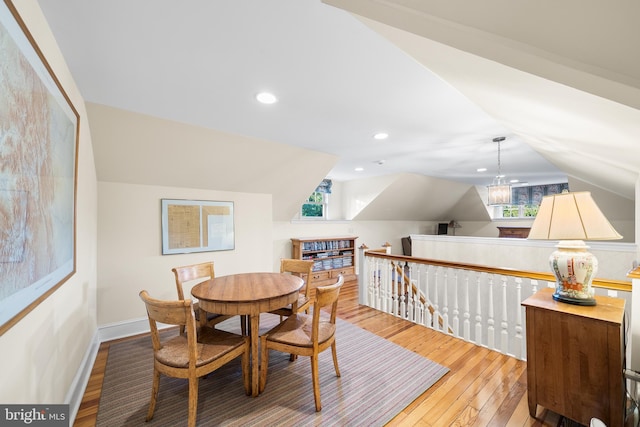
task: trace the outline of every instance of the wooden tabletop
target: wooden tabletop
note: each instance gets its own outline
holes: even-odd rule
[[[258,272],[256,273],[243,273],[217,277],[197,284],[191,289],[191,294],[200,301],[201,307],[208,311],[223,314],[254,314],[274,310],[285,306],[297,299],[297,295],[304,283],[301,277],[288,274],[267,272]]]

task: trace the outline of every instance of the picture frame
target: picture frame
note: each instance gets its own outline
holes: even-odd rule
[[[235,249],[234,214],[234,202],[170,199],[161,199],[162,249],[162,255],[215,251],[231,250]]]
[[[16,324],[76,273],[76,216],[79,115],[49,64],[11,2],[5,0],[0,3],[0,78],[0,151],[3,157],[0,166],[0,271],[0,336]]]

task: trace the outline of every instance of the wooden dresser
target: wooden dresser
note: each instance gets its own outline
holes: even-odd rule
[[[530,231],[530,227],[497,227],[499,231],[499,238],[527,238]]]
[[[539,405],[584,425],[589,425],[591,418],[599,418],[609,427],[619,427],[624,425],[625,386],[623,377],[624,337],[623,323],[625,300],[617,298],[596,296],[596,306],[581,306],[558,302],[552,299],[554,289],[546,287],[521,303],[526,309],[527,379],[529,412],[533,418]]]

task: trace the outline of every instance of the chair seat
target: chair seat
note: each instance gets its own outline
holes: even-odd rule
[[[198,358],[196,362],[197,367],[205,365],[225,354],[230,352],[235,349],[244,345],[245,341],[243,337],[224,331],[211,328],[202,328],[198,336],[198,342],[197,346]],[[156,352],[156,358],[160,363],[177,368],[187,368],[189,365],[189,354],[187,337],[183,335],[179,335],[165,342],[162,348]]]
[[[313,347],[312,334],[312,330],[313,316],[299,313],[289,317],[283,322],[268,333],[268,340],[271,341],[294,345],[300,347]],[[328,318],[321,318],[319,323],[318,334],[318,344],[324,343],[334,335],[336,329],[335,324],[332,324]]]
[[[310,303],[312,301],[303,294],[299,294],[297,305],[299,311],[304,311]],[[291,316],[293,313],[291,303],[288,306],[278,309],[272,311],[269,313],[285,316]]]

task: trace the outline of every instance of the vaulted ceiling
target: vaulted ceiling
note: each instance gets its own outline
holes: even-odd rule
[[[82,0],[43,0],[38,1],[85,99],[94,105],[93,112],[104,106],[265,141],[279,143],[323,153],[323,172],[340,181],[398,174],[400,183],[409,179],[431,188],[431,179],[445,179],[469,185],[488,185],[496,173],[496,136],[508,137],[502,148],[502,171],[508,178],[533,183],[556,182],[574,178],[632,200],[640,166],[640,56],[639,2],[629,2],[613,7],[594,0],[525,3],[494,0],[470,4],[464,1],[406,0],[300,0],[249,1],[199,0],[184,3],[164,0],[86,2]],[[259,105],[252,96],[265,89],[275,92],[281,100],[273,106]],[[254,165],[266,158],[251,150],[241,155]],[[379,130],[390,133],[386,141],[375,141],[370,137]],[[372,208],[359,213],[363,218],[371,214]]]
[[[640,15],[640,2],[626,2],[615,8],[597,1],[535,2],[527,3],[491,0],[470,4],[461,0],[447,2],[400,0],[326,0],[325,2],[363,16],[363,22],[445,80],[499,122],[524,139],[531,148],[569,175],[632,200],[640,168],[640,162],[636,161],[640,152],[640,52],[640,29],[635,18]]]

